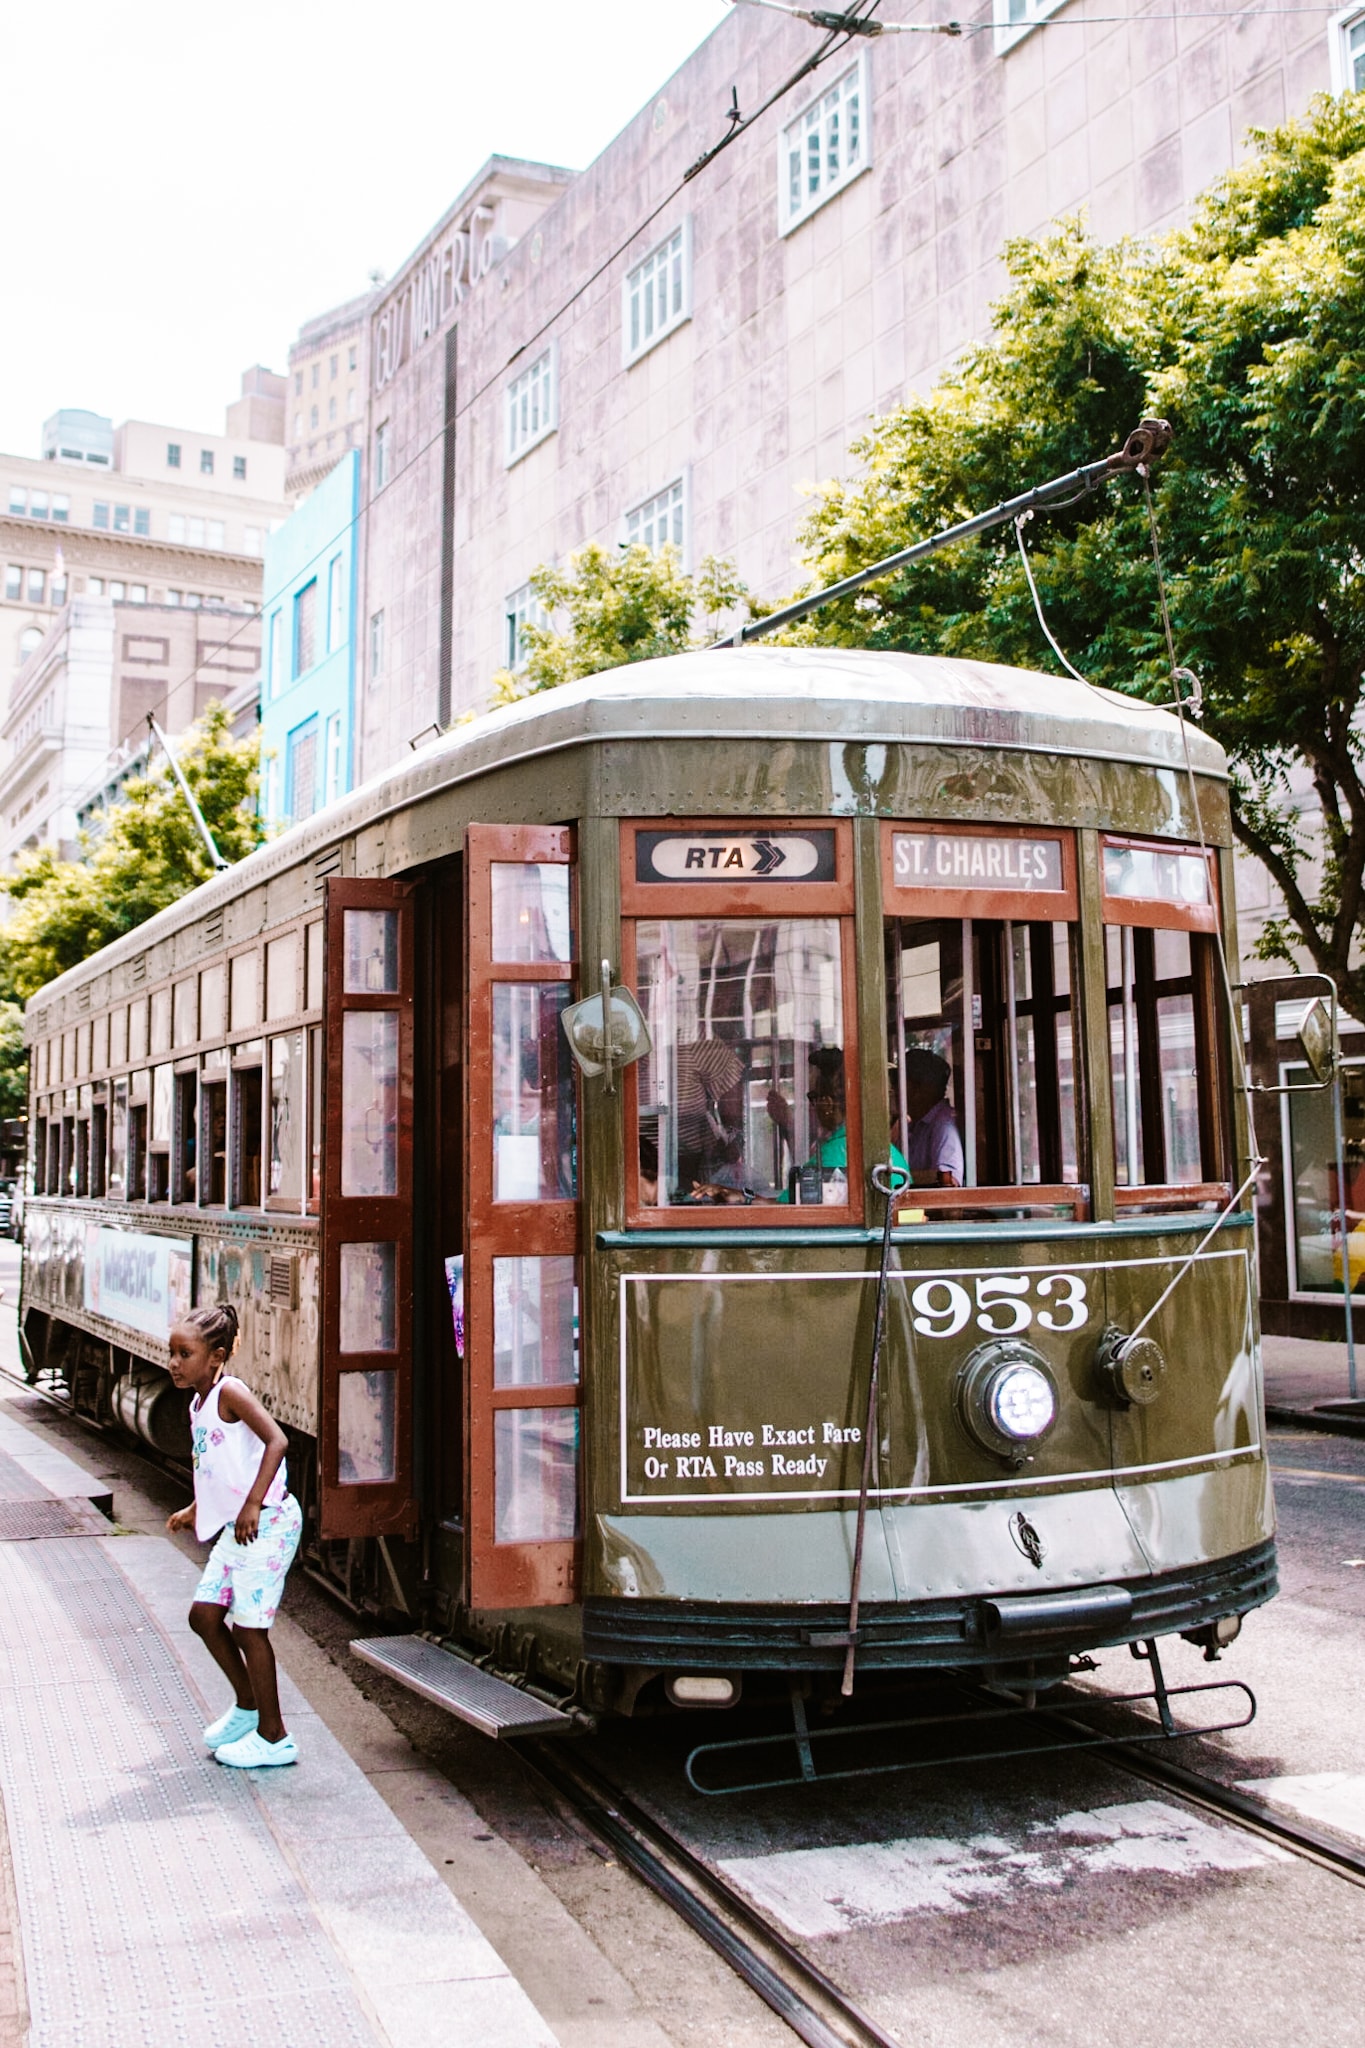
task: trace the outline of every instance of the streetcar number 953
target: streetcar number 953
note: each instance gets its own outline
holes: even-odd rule
[[[1051,1273],[1032,1280],[1026,1276],[994,1275],[975,1278],[973,1294],[961,1282],[940,1278],[923,1281],[911,1291],[914,1330],[922,1336],[944,1339],[960,1334],[974,1315],[977,1328],[995,1337],[1021,1333],[1035,1321],[1045,1330],[1064,1334],[1082,1327],[1089,1315],[1085,1282],[1078,1275]],[[1039,1306],[1030,1297],[1033,1292],[1042,1299]]]

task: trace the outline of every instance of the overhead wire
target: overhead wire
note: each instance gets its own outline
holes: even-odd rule
[[[619,259],[685,189],[688,183],[784,96],[852,39],[852,31],[830,30],[815,51],[749,114],[734,122],[718,142],[697,158],[662,198],[616,243],[610,252],[500,364],[406,461],[359,505],[353,514],[275,591],[262,597],[259,609],[248,614],[226,639],[211,643],[215,654],[232,645],[248,630],[253,620],[262,620],[310,568],[319,566],[378,502],[432,450],[530,347],[550,330]],[[846,19],[859,22],[869,22],[881,0],[856,0]],[[204,662],[200,658],[174,687],[182,687],[198,678]]]

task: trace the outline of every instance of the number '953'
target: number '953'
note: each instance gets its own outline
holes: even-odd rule
[[[938,1278],[921,1282],[911,1292],[914,1330],[922,1336],[949,1339],[964,1330],[974,1315],[977,1328],[995,1337],[1021,1333],[1036,1321],[1041,1328],[1058,1333],[1073,1332],[1085,1323],[1089,1314],[1085,1281],[1075,1274],[1049,1273],[1032,1279],[1022,1275],[992,1275],[975,1278],[973,1293],[959,1281]]]

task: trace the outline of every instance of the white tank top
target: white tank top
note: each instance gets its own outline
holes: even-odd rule
[[[219,1396],[224,1385],[248,1391],[241,1380],[227,1376],[218,1379],[203,1400],[193,1398],[190,1412],[197,1537],[207,1542],[236,1517],[258,1474],[266,1446],[246,1422],[225,1420],[219,1413]],[[265,1496],[265,1505],[278,1505],[287,1498],[287,1468],[283,1460]]]

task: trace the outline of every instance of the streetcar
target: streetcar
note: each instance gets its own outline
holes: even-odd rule
[[[941,1671],[1040,1685],[1097,1648],[1184,1634],[1215,1655],[1277,1584],[1246,1175],[1248,1140],[1225,962],[1236,962],[1227,763],[1216,743],[1158,707],[1050,674],[933,656],[755,644],[649,660],[533,696],[453,729],[45,987],[28,1005],[31,1145],[20,1319],[26,1373],[85,1417],[183,1457],[185,1410],[165,1371],[167,1328],[189,1304],[231,1299],[242,1318],[238,1371],[288,1431],[310,1567],[363,1614],[454,1647],[514,1685],[592,1714],[725,1706],[765,1687],[837,1688],[855,1647],[859,1678]]]

